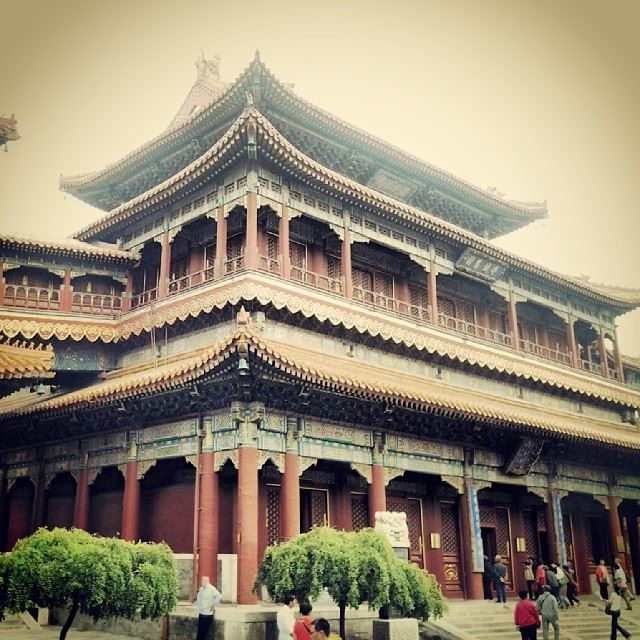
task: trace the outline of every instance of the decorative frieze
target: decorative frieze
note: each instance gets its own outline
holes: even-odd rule
[[[385,486],[387,486],[393,479],[404,475],[405,470],[391,467],[384,467],[384,474]]]
[[[299,459],[299,474],[300,476],[304,474],[306,470],[318,463],[318,459],[310,457],[300,456]]]
[[[323,422],[312,420],[305,420],[304,425],[304,435],[307,437],[325,441],[348,443],[355,446],[370,447],[373,445],[373,436],[371,432],[359,429]]]
[[[218,471],[225,465],[227,461],[230,461],[233,466],[237,469],[239,468],[239,460],[238,449],[233,449],[235,450],[221,452],[215,454],[215,467]]]
[[[548,489],[544,487],[533,487],[527,485],[527,491],[532,494],[542,499],[545,504],[548,500]]]
[[[151,443],[163,440],[173,440],[192,437],[197,434],[198,426],[198,418],[193,418],[185,420],[144,428],[140,432],[140,443]]]
[[[139,480],[143,479],[147,472],[157,463],[157,458],[145,460],[138,462],[137,473],[137,477]]]
[[[277,432],[283,434],[287,432],[287,418],[285,415],[268,412],[265,411],[264,418],[261,422],[260,427],[261,430]]]
[[[584,467],[576,465],[566,464],[561,464],[561,473],[564,478],[575,478],[585,480],[592,482],[597,482],[608,483],[608,476],[607,472],[589,467]]]
[[[114,449],[121,448],[126,446],[126,431],[120,431],[113,433],[105,434],[82,439],[81,444],[81,450],[91,452],[105,449]]]
[[[78,441],[68,441],[63,443],[47,445],[43,449],[43,459],[48,460],[59,458],[66,458],[75,456],[78,451]]]
[[[111,466],[116,466],[126,462],[126,453],[125,449],[116,449],[118,450],[104,451],[89,451],[88,456],[87,465],[91,468],[98,468],[99,470],[104,467]]]
[[[260,469],[270,460],[280,472],[280,473],[284,473],[285,461],[283,453],[276,453],[268,451],[263,450],[259,450],[258,455],[258,469]]]
[[[37,453],[36,449],[24,449],[20,450],[6,451],[3,456],[5,463],[9,465],[17,465],[26,463],[31,461],[35,461]]]
[[[461,496],[464,492],[464,478],[460,476],[441,475],[442,481],[448,484],[454,488]]]
[[[424,455],[441,459],[462,461],[464,456],[463,448],[459,446],[445,444],[417,439],[404,436],[390,436],[388,439],[388,449],[415,455]]]
[[[26,477],[30,478],[34,483],[38,475],[38,464],[28,464],[26,465],[20,465],[7,468],[6,474],[7,476],[7,491],[10,491],[13,485],[18,479]]]

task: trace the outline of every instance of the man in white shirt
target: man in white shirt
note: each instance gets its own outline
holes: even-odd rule
[[[282,598],[283,606],[278,610],[277,617],[278,640],[290,640],[293,636],[293,628],[295,623],[295,619],[293,611],[293,607],[295,606],[295,597],[292,595],[287,595]]]
[[[215,607],[221,602],[221,593],[211,584],[208,576],[203,576],[196,600],[196,605],[198,613],[198,628],[196,640],[206,640],[214,620],[214,613]],[[215,635],[215,627],[212,635]]]

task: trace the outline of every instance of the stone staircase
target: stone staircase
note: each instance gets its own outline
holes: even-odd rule
[[[443,640],[515,640],[521,637],[513,621],[515,602],[512,598],[505,607],[494,602],[464,601],[448,601],[449,611],[444,617],[436,621],[430,621],[429,627],[431,635],[440,634]],[[603,613],[604,605],[593,596],[581,597],[581,605],[560,612],[560,627],[562,640],[608,640],[610,633],[610,617]],[[620,624],[629,631],[634,639],[640,640],[640,605],[636,599],[634,611],[623,610]],[[537,636],[541,640],[542,634],[541,629]],[[550,628],[550,638],[553,638],[553,632]]]

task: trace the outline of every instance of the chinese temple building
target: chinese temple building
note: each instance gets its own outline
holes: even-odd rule
[[[179,560],[187,595],[200,575],[219,581],[217,557],[237,556],[237,602],[254,603],[253,580],[266,547],[323,524],[351,531],[373,524],[375,511],[405,511],[409,527],[411,561],[435,574],[448,597],[482,598],[483,555],[502,554],[508,567],[508,589],[522,588],[522,562],[529,556],[573,565],[582,591],[588,591],[595,563],[621,558],[629,574],[640,577],[640,360],[624,356],[618,343],[616,318],[640,305],[640,291],[606,286],[562,275],[497,247],[491,240],[547,216],[547,203],[517,202],[484,190],[412,156],[306,102],[275,77],[257,56],[232,84],[220,81],[217,61],[198,61],[198,79],[168,129],[103,170],[61,179],[61,189],[106,213],[67,242],[0,236],[0,359],[3,397],[0,401],[0,543],[5,550],[39,526],[74,526],[131,540],[167,541]]]

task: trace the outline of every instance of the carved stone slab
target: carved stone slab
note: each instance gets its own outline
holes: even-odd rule
[[[410,548],[409,534],[406,516],[406,512],[375,512],[375,530],[387,537],[392,547],[397,548]]]

